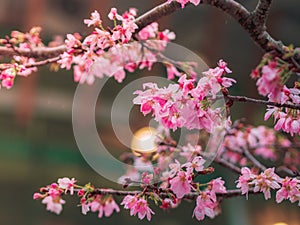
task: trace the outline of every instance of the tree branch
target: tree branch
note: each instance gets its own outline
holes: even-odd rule
[[[155,7],[149,11],[145,13],[136,19],[135,23],[137,24],[139,28],[136,30],[136,34],[138,32],[148,25],[158,20],[163,17],[167,16],[180,9],[181,9],[181,4],[177,3],[179,2],[172,1],[171,3],[166,3],[168,2],[162,3],[162,4]]]
[[[223,11],[231,16],[238,21],[241,26],[245,29],[256,43],[265,51],[277,50],[277,51],[282,53],[284,45],[280,42],[273,39],[264,29],[260,29],[254,21],[254,17],[252,15],[247,9],[237,2],[233,0],[202,0],[200,4],[210,5],[215,7]],[[165,16],[169,15],[178,10],[181,9],[181,5],[176,2],[171,2],[170,4],[164,3],[152,9],[136,19],[136,22],[139,27],[137,32],[146,26],[156,21]],[[17,48],[16,50],[18,51],[20,56],[24,56],[29,57],[43,59],[56,57],[63,53],[66,49],[65,44],[57,47],[46,47],[33,49],[30,51],[25,51]],[[15,51],[8,47],[0,47],[0,55],[5,56],[11,56],[15,55]],[[257,10],[260,12],[265,12],[267,13],[265,1],[269,2],[271,0],[263,0],[258,9],[265,9],[263,10]]]
[[[65,51],[66,51],[66,46],[64,45],[59,45],[61,46],[53,47],[43,47],[35,48],[30,51],[17,48],[14,49],[7,47],[0,46],[0,56],[11,57],[15,55],[16,55],[16,50],[19,54],[17,55],[21,56],[30,57],[28,58],[43,59],[53,58],[57,57]]]
[[[234,101],[242,102],[246,102],[260,104],[272,106],[279,107],[284,107],[294,109],[300,110],[300,104],[282,104],[274,102],[264,101],[266,100],[255,99],[243,96],[238,96],[226,95],[228,96],[223,96],[227,99]]]
[[[91,194],[109,195],[121,196],[132,195],[138,195],[142,193],[143,193],[143,191],[129,191],[121,190],[107,189],[103,189],[97,188],[99,189],[95,189]],[[218,197],[227,198],[235,197],[243,195],[240,189],[234,189],[232,190],[227,190],[227,192],[225,193],[217,193],[217,195]],[[192,192],[190,193],[185,195],[184,198],[189,199],[194,199],[200,194],[197,192]],[[162,192],[158,194],[158,195],[163,198],[168,197],[170,196],[165,192]],[[146,195],[150,195],[153,193],[151,192],[144,192],[144,194]],[[251,188],[248,193],[253,194],[254,192]]]
[[[248,158],[254,165],[255,166],[261,170],[261,171],[265,171],[267,168],[258,161],[250,152],[246,147],[245,149],[244,147],[243,152],[247,159]]]
[[[259,0],[257,5],[254,11],[253,12],[253,20],[257,26],[261,26],[265,29],[266,22],[269,12],[269,10],[271,6],[272,0]]]
[[[213,160],[213,162],[214,162],[224,167],[225,168],[227,168],[234,172],[239,174],[241,173],[241,169],[233,164],[219,157],[214,157],[216,158],[211,157],[208,155],[204,153],[200,152],[200,154],[204,159]]]
[[[54,63],[61,59],[60,55],[59,57],[58,55],[57,57],[45,59],[45,60],[35,62],[33,63],[23,65],[27,68],[42,66],[43,66],[50,63]]]

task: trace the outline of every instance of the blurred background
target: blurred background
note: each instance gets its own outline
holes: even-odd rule
[[[44,205],[37,201],[32,200],[32,194],[42,186],[55,181],[61,176],[74,177],[81,183],[91,182],[97,186],[119,188],[93,171],[84,160],[77,148],[72,129],[72,103],[77,84],[73,82],[73,76],[71,71],[50,72],[46,66],[27,78],[18,78],[12,90],[1,89],[0,96],[0,225],[46,225],[119,224],[149,224],[128,215],[128,211],[123,210],[109,218],[98,219],[96,214],[81,215],[76,199],[67,198],[62,215],[57,216],[46,211]],[[161,29],[167,28],[176,32],[177,37],[175,42],[197,53],[210,66],[215,66],[217,61],[221,58],[228,62],[230,67],[234,72],[232,76],[238,81],[238,85],[232,89],[230,93],[256,97],[255,84],[249,77],[250,72],[259,62],[263,53],[234,20],[214,8],[202,5],[198,7],[189,7],[161,20]],[[104,23],[109,21],[105,18],[111,7],[117,7],[121,13],[130,7],[137,7],[140,14],[165,1],[129,0],[11,0],[0,0],[0,36],[3,37],[13,30],[27,31],[33,26],[43,26],[43,38],[47,43],[56,35],[78,32],[85,35],[88,31],[82,21],[90,16],[91,12],[96,9],[101,13]],[[214,220],[206,219],[200,224],[245,225],[300,225],[299,207],[288,203],[274,204],[274,199],[265,202],[261,196],[250,196],[248,202],[245,197],[225,200],[222,205],[223,213]],[[268,23],[269,30],[274,37],[281,40],[286,44],[300,45],[300,2],[296,0],[287,0],[283,1],[274,1]],[[154,206],[156,214],[150,224],[162,225],[198,224],[199,222],[191,217],[195,203],[183,203],[180,207],[169,212],[163,212]],[[244,116],[250,122],[257,124],[263,123],[264,107],[236,103],[232,109],[233,120]],[[125,150],[113,137],[111,129],[105,129],[100,138],[116,152]],[[112,93],[121,86],[112,80],[104,95],[108,104],[112,98]],[[234,185],[235,176],[226,170],[217,167],[217,172],[214,176],[223,176]],[[97,121],[99,126],[105,127],[110,115],[104,113]],[[256,0],[241,0],[249,9],[255,8]],[[141,72],[131,76],[140,76]]]

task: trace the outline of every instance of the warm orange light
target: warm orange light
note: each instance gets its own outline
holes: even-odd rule
[[[277,222],[279,223],[275,223],[272,225],[289,225],[287,223],[281,222]]]
[[[157,135],[158,134],[156,129],[151,127],[144,127],[135,132],[131,142],[131,148],[134,154],[138,155],[139,156],[145,154],[150,154],[156,151],[157,150],[157,146],[155,142]]]

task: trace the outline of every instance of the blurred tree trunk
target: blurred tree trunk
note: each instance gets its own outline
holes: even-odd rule
[[[34,73],[29,78],[23,79],[18,79],[18,91],[19,91],[15,105],[15,112],[17,123],[22,126],[26,126],[31,121],[33,112],[35,107],[34,108],[36,97],[36,93],[38,78],[38,74]],[[25,31],[29,31],[33,26],[42,25],[41,23],[43,19],[46,7],[45,8],[46,4],[45,0],[27,0],[25,4],[24,14],[24,22],[23,26]]]

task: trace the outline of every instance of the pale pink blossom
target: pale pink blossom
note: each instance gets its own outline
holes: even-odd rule
[[[56,198],[50,197],[52,196],[48,196],[46,197],[42,200],[43,205],[44,204],[46,204],[46,208],[48,211],[56,213],[57,215],[60,214],[63,208],[62,205],[65,204],[65,201],[62,199],[58,197]]]
[[[70,194],[73,195],[74,191],[74,185],[76,181],[75,178],[70,179],[70,178],[65,177],[63,178],[59,178],[57,182],[58,182],[59,188],[61,188],[65,190],[65,192],[70,191]]]
[[[154,213],[148,205],[146,200],[143,198],[139,198],[135,205],[131,208],[130,213],[131,216],[134,215],[138,214],[138,218],[142,220],[146,215],[148,221],[152,220],[151,219],[152,214],[154,214]]]
[[[253,174],[249,168],[247,167],[243,167],[241,170],[241,174],[242,174],[239,178],[237,182],[237,186],[236,187],[241,189],[242,193],[242,194],[246,194],[248,198],[249,184],[249,183],[253,181],[257,176],[258,175]]]
[[[148,185],[150,185],[152,183],[153,179],[153,174],[149,174],[146,172],[145,171],[142,175],[142,183]]]
[[[110,197],[105,201],[104,208],[104,215],[107,217],[111,216],[114,211],[118,212],[120,211],[119,207],[115,201],[112,197]]]
[[[114,211],[118,212],[120,211],[119,207],[115,201],[114,201],[113,197],[109,196],[108,198],[102,198],[102,196],[101,195],[97,195],[94,199],[93,201],[88,204],[92,212],[98,212],[98,217],[101,218],[104,216],[107,217],[111,216]]]
[[[254,192],[263,192],[266,200],[270,198],[271,198],[270,188],[271,189],[279,189],[280,187],[280,183],[282,182],[282,178],[281,178],[273,171],[276,169],[272,168],[269,168],[267,169],[256,177],[251,183],[253,186],[254,184]]]
[[[170,80],[172,80],[176,77],[174,76],[178,76],[178,78],[181,74],[173,64],[165,64],[167,71],[168,79]]]
[[[210,196],[213,201],[216,202],[217,199],[216,194],[221,193],[226,193],[227,191],[225,185],[224,187],[225,182],[221,179],[223,178],[216,178],[218,179],[213,179],[213,180],[209,182],[210,188]]]
[[[171,169],[168,174],[169,174],[169,178],[170,176],[171,178],[175,176],[181,169],[181,165],[178,160],[175,160],[175,162],[170,164],[169,167]]]
[[[149,222],[151,219],[151,214],[155,214],[154,213],[149,207],[147,201],[143,198],[141,197],[126,195],[121,204],[122,206],[123,204],[125,209],[130,209],[130,215],[132,216],[138,214],[138,218],[141,219],[142,219],[146,216]]]
[[[123,204],[125,209],[130,209],[137,203],[138,199],[138,197],[136,196],[130,195],[126,195],[121,203],[122,206]]]
[[[92,14],[91,12],[91,16],[90,19],[84,19],[84,23],[87,24],[88,27],[93,26],[97,26],[101,25],[102,22],[100,18],[100,15],[96,9]]]
[[[89,203],[88,205],[85,201],[81,203],[81,211],[83,215],[86,215],[90,210],[90,208]]]
[[[192,179],[191,175],[190,175],[183,171],[179,171],[175,177],[170,180],[170,189],[173,191],[177,198],[181,199],[182,198],[191,191],[191,185]]]
[[[116,8],[111,8],[109,15],[108,13],[108,18],[111,20],[116,20],[116,19],[121,21],[122,19],[123,21],[123,17],[120,15],[118,13]]]
[[[147,40],[151,38],[155,38],[157,34],[158,30],[158,23],[156,22],[154,22],[149,25],[143,28],[138,34],[140,39],[143,40]]]
[[[197,198],[196,202],[196,206],[193,213],[193,217],[197,217],[195,218],[200,221],[202,220],[207,216],[214,219],[215,215],[214,209],[216,208],[217,204],[212,201],[210,197],[206,192],[202,192]]]
[[[282,90],[283,86],[281,83],[281,79],[279,73],[280,73],[280,69],[276,68],[276,63],[272,62],[271,63],[262,67],[262,72],[261,76],[257,81],[258,91],[261,95],[266,96],[270,94],[271,93],[274,95],[276,95]]]
[[[299,204],[300,206],[300,180],[296,179],[298,178],[293,178],[287,177],[286,178],[282,180],[282,187],[277,191],[276,196],[276,202],[279,203],[286,199],[288,199],[293,203],[297,201],[299,201],[298,205]]]
[[[187,168],[187,171],[189,171],[193,172],[194,169],[197,173],[198,172],[203,171],[204,169],[204,165],[205,161],[201,156],[197,156],[196,158],[195,156],[191,162],[188,162],[182,165],[182,166]]]

